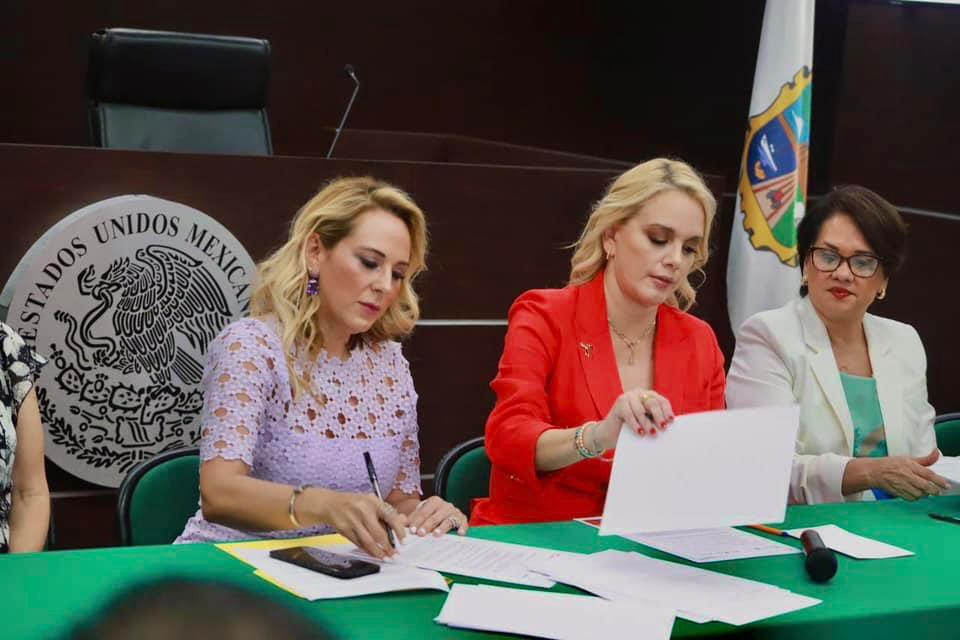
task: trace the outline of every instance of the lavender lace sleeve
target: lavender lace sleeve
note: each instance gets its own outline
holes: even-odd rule
[[[240,321],[231,325],[212,342],[208,354],[208,362],[204,377],[204,402],[201,419],[202,424],[200,454],[203,462],[218,457],[226,460],[240,460],[252,467],[260,428],[264,423],[268,395],[273,388],[271,372],[277,365],[265,340],[255,331],[251,321]]]
[[[400,446],[400,467],[395,480],[394,488],[406,494],[422,494],[420,479],[420,457],[419,452],[417,402],[418,398],[414,385],[408,361],[402,354],[399,343],[392,343],[395,348],[394,355],[394,366],[398,378],[397,382],[400,388],[400,399],[395,416],[402,421],[402,432],[405,436]]]

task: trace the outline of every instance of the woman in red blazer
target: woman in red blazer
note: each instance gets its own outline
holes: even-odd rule
[[[575,248],[569,286],[560,290],[532,290],[518,297],[509,313],[509,326],[497,377],[491,385],[498,399],[486,425],[486,450],[492,462],[490,497],[476,502],[470,523],[477,525],[561,520],[602,514],[615,443],[622,426],[651,437],[669,426],[675,414],[724,408],[725,384],[723,358],[710,325],[684,312],[694,303],[695,292],[687,277],[706,263],[715,200],[696,171],[683,162],[659,159],[640,164],[617,178],[594,210]],[[655,485],[636,490],[658,490]]]

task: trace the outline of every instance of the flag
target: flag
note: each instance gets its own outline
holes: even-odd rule
[[[798,266],[796,228],[803,215],[807,199],[807,170],[811,109],[814,0],[767,0],[764,15],[750,107],[750,114],[740,168],[727,271],[727,300],[731,325],[735,333],[743,321],[756,312],[779,307],[798,294],[800,275]]]

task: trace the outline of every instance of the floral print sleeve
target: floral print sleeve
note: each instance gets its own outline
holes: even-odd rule
[[[11,328],[5,324],[0,323],[0,336],[2,336],[2,367],[3,373],[2,390],[2,400],[10,409],[14,422],[23,402],[33,387],[42,367],[46,364],[47,360],[38,354]]]

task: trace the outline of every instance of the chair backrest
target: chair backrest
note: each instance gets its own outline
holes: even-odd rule
[[[138,464],[130,470],[120,486],[118,501],[118,526],[122,545],[131,546],[172,543],[183,530],[188,519],[196,513],[199,503],[199,450],[195,448],[184,448],[161,453]]]
[[[266,107],[269,78],[270,43],[260,39],[116,28],[92,33],[87,76],[88,119],[93,144],[100,147],[198,153],[269,155],[272,150]]]
[[[472,499],[488,496],[491,464],[486,454],[483,437],[478,437],[459,444],[445,454],[438,464],[434,479],[436,494],[454,505],[469,516]]]
[[[934,425],[938,447],[945,456],[960,456],[960,413],[949,413],[937,416]]]

